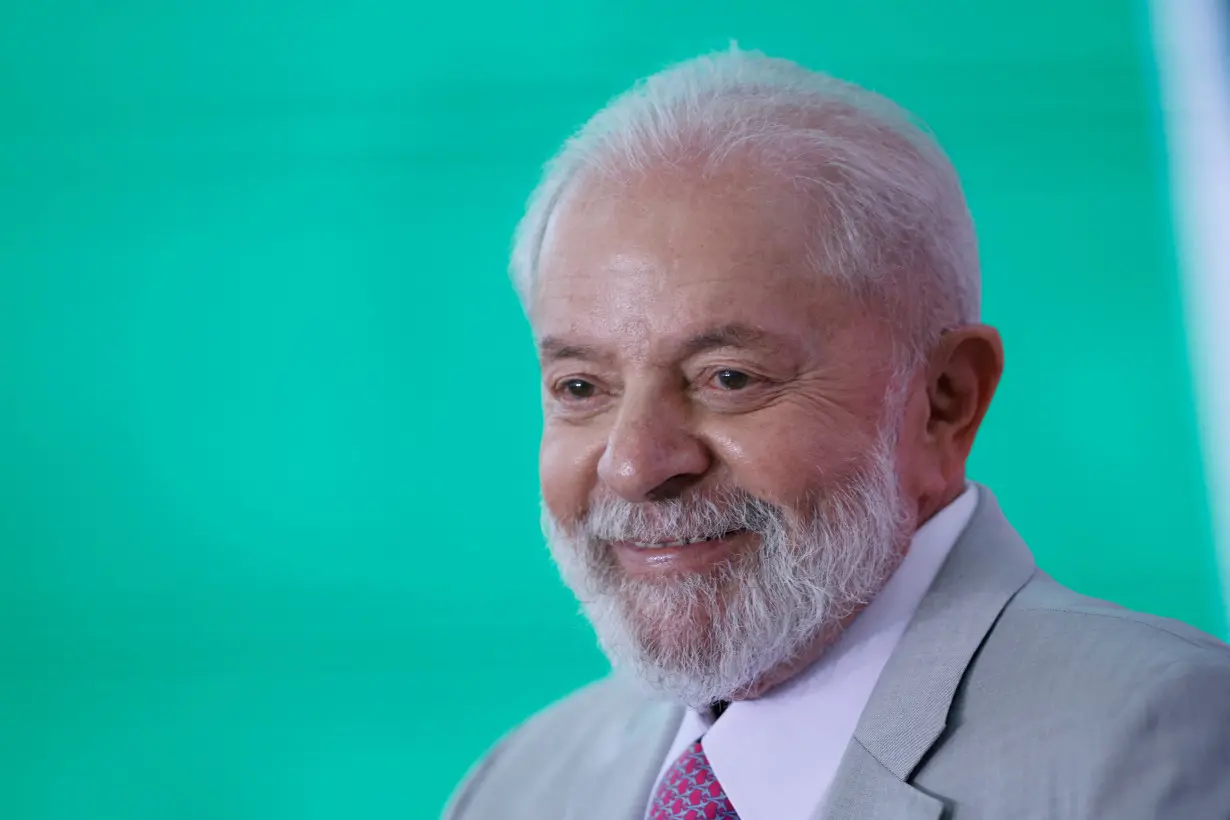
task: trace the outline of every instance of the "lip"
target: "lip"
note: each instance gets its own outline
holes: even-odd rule
[[[690,544],[653,548],[640,547],[630,542],[612,542],[610,546],[622,567],[631,575],[646,576],[658,576],[689,572],[706,572],[745,548],[754,536],[747,530],[738,530],[721,538]]]

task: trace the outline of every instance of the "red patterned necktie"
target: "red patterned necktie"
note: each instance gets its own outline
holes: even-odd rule
[[[699,740],[686,749],[665,773],[653,801],[648,820],[739,820],[738,816],[716,777]]]

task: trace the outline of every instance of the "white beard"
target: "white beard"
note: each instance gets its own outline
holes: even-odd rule
[[[876,595],[898,563],[914,522],[901,497],[893,457],[895,438],[886,428],[876,446],[843,482],[815,503],[807,520],[792,524],[785,512],[736,489],[698,500],[634,504],[608,495],[597,500],[578,525],[566,531],[543,507],[543,530],[564,579],[577,596],[613,666],[630,672],[653,692],[693,707],[702,707],[748,690],[849,618]],[[652,542],[728,532],[746,528],[760,539],[752,549],[710,571],[651,581],[628,577],[606,546],[613,540]]]

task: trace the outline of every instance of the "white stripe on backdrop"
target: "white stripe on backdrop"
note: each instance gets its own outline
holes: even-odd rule
[[[1152,0],[1152,30],[1157,54],[1169,160],[1175,230],[1183,282],[1188,337],[1214,535],[1221,560],[1224,605],[1230,601],[1230,3],[1226,0]]]

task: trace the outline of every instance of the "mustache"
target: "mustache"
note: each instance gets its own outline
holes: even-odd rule
[[[634,503],[607,494],[595,499],[579,522],[579,530],[585,536],[594,541],[633,541],[647,543],[690,539],[715,538],[737,530],[748,530],[759,534],[786,523],[785,511],[738,488],[723,488],[700,496]]]

